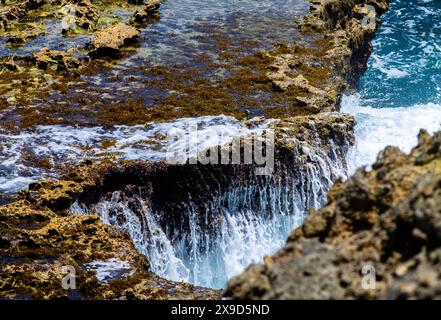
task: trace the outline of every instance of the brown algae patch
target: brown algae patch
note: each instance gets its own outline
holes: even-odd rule
[[[309,113],[303,101],[299,101],[298,97],[304,97],[309,93],[303,88],[293,88],[285,92],[279,92],[268,77],[274,55],[292,50],[279,46],[270,52],[258,51],[260,44],[258,40],[248,39],[240,43],[232,36],[209,25],[200,27],[204,35],[194,37],[207,46],[207,53],[195,58],[191,62],[172,65],[141,65],[134,67],[125,67],[124,75],[105,76],[112,67],[120,68],[117,63],[104,60],[97,60],[92,63],[85,60],[73,72],[70,66],[59,68],[67,61],[76,61],[74,57],[78,52],[71,51],[72,58],[53,52],[61,58],[53,64],[52,52],[43,52],[43,58],[36,64],[46,70],[35,70],[31,62],[18,61],[16,71],[7,70],[3,79],[0,83],[0,95],[4,96],[10,108],[1,116],[0,125],[8,128],[15,126],[22,128],[31,128],[37,125],[51,124],[106,125],[125,124],[129,125],[142,124],[152,121],[169,121],[182,117],[190,117],[222,114],[244,119],[259,115],[284,117]],[[94,10],[100,13],[97,21],[92,13],[91,18],[99,27],[81,28],[87,33],[114,23],[109,21],[100,24],[99,19],[107,17],[113,8],[107,1],[93,2]],[[147,15],[158,16],[155,10],[137,6],[138,16],[143,9]],[[91,83],[88,77],[101,77],[104,81],[102,86]],[[131,11],[135,7],[131,4],[126,7],[118,2],[113,5]],[[49,7],[42,6],[42,11],[49,11]],[[115,86],[122,90],[115,91]],[[34,14],[41,18],[42,14]],[[20,86],[13,86],[19,82]]]

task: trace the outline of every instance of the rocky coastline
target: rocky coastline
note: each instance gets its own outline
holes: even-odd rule
[[[236,299],[439,299],[440,295],[440,243],[439,239],[440,191],[440,131],[432,136],[422,130],[417,145],[410,154],[405,154],[395,147],[388,147],[380,154],[371,171],[361,168],[348,181],[335,183],[330,191],[328,204],[319,210],[312,210],[304,225],[291,234],[285,247],[274,255],[266,258],[264,264],[251,266],[241,275],[231,280],[225,294]],[[375,287],[363,287],[363,266],[374,269]]]
[[[301,42],[281,44],[275,49],[264,53],[260,52],[246,61],[258,71],[258,76],[242,75],[241,82],[228,83],[263,87],[289,102],[289,106],[267,108],[259,119],[233,108],[216,108],[206,111],[193,106],[166,110],[168,121],[180,117],[223,113],[253,124],[268,118],[278,118],[269,126],[274,130],[276,151],[275,174],[269,181],[254,177],[254,166],[238,165],[172,165],[167,163],[108,159],[97,161],[88,160],[59,170],[59,179],[35,182],[0,208],[0,297],[30,299],[68,298],[73,299],[216,299],[221,297],[221,291],[161,279],[150,271],[148,259],[136,250],[128,233],[103,223],[97,215],[71,215],[71,207],[76,203],[88,208],[118,191],[128,198],[138,194],[153,207],[164,212],[162,224],[185,231],[189,228],[185,207],[189,203],[188,194],[196,205],[203,207],[219,195],[242,186],[273,186],[279,184],[288,167],[293,175],[286,177],[290,183],[304,175],[312,161],[305,150],[315,150],[345,166],[345,156],[354,141],[355,118],[338,112],[342,93],[355,87],[370,53],[370,43],[380,23],[380,17],[388,8],[388,0],[312,0],[309,12],[299,23]],[[266,258],[264,265],[252,265],[242,274],[230,281],[224,295],[236,299],[345,298],[433,298],[439,295],[437,216],[439,185],[435,177],[439,172],[439,133],[432,138],[422,132],[419,144],[409,156],[390,148],[384,151],[370,173],[361,169],[345,182],[337,181],[328,194],[329,201],[321,210],[312,210],[305,224],[292,233],[286,246],[273,256]],[[67,71],[75,73],[90,72],[125,54],[125,50],[136,50],[140,26],[158,19],[159,1],[128,3],[137,8],[127,23],[115,22],[99,30],[98,10],[90,1],[66,1],[78,7],[75,24],[95,35],[80,56],[67,52],[44,49],[26,58],[3,58],[0,68],[5,74],[38,72],[37,81],[49,73],[55,78],[64,78]],[[127,111],[109,110],[100,121],[106,125],[143,123],[165,118],[163,114],[148,111],[148,117],[138,117],[143,106],[131,105]],[[97,270],[89,267],[92,263],[111,261],[127,262],[133,271],[120,273],[109,281],[97,281]],[[362,290],[360,272],[362,264],[373,264],[377,269],[379,291]],[[64,265],[73,265],[77,271],[78,290],[65,291],[60,285]],[[59,123],[50,117],[40,117],[39,123],[33,120],[33,113],[25,110],[19,126]],[[23,15],[11,6],[0,12],[0,21],[18,20]],[[11,111],[16,103],[13,99],[1,97],[0,112]],[[12,82],[2,84],[0,94],[10,91]],[[31,6],[41,6],[45,1],[28,1]],[[12,129],[16,124],[8,120],[2,123]],[[42,88],[38,85],[30,88],[26,94]],[[371,5],[375,10],[374,16],[364,5]],[[203,227],[210,229],[217,221],[212,221]],[[408,238],[406,245],[399,241]]]

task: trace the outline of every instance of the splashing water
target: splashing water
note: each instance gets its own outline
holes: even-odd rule
[[[231,141],[234,137],[238,137],[267,128],[273,120],[265,120],[255,126],[251,125],[247,127],[244,123],[232,117],[222,116],[206,116],[204,117],[178,119],[172,122],[133,126],[116,126],[112,128],[97,127],[49,126],[39,126],[32,130],[28,130],[17,134],[0,130],[0,192],[9,194],[26,187],[31,182],[47,177],[57,176],[52,167],[39,167],[37,162],[27,160],[30,154],[34,158],[45,159],[54,165],[66,163],[76,163],[87,158],[92,159],[97,159],[112,155],[119,159],[158,161],[165,160],[167,151],[172,142],[174,150],[181,155],[185,151],[189,156],[197,154],[198,150],[202,150],[214,145],[223,144]],[[184,137],[177,142],[168,139],[167,135],[174,130],[180,130],[183,134],[190,135],[192,129],[197,129],[196,144],[188,144],[189,138]],[[108,142],[109,146],[103,147],[103,142]]]
[[[420,129],[426,129],[431,133],[441,129],[441,12],[441,2],[428,0],[397,0],[391,2],[390,10],[382,16],[382,24],[373,43],[373,53],[369,60],[367,70],[360,80],[360,90],[359,94],[343,97],[341,111],[356,115],[357,125],[355,129],[356,139],[356,144],[348,154],[348,164],[350,173],[354,172],[359,166],[372,164],[379,152],[389,145],[396,146],[408,153],[417,142],[417,135]]]
[[[362,166],[368,166],[374,163],[379,152],[387,146],[394,146],[398,147],[405,152],[410,152],[411,148],[417,144],[417,136],[421,128],[431,133],[441,129],[441,105],[432,103],[421,105],[415,105],[410,107],[388,108],[376,108],[360,105],[360,95],[343,96],[341,111],[355,115],[357,122],[355,129],[355,134],[356,138],[355,145],[348,151],[348,170],[351,175],[358,168]]]
[[[261,262],[264,256],[273,253],[284,244],[289,233],[303,223],[309,208],[319,208],[326,200],[326,192],[337,178],[345,175],[343,152],[338,148],[347,149],[347,146],[331,148],[328,155],[323,146],[311,147],[299,141],[298,158],[304,157],[308,159],[298,165],[284,164],[274,180],[268,176],[264,182],[251,181],[220,194],[210,188],[215,196],[200,209],[189,194],[184,211],[179,213],[182,217],[181,225],[177,226],[164,223],[161,212],[152,210],[148,201],[137,195],[126,195],[120,191],[116,191],[109,197],[103,197],[97,204],[87,207],[76,202],[70,210],[74,213],[81,214],[97,212],[105,222],[129,232],[137,249],[149,258],[153,272],[167,279],[187,282],[206,287],[221,288],[225,286],[228,279],[244,270],[250,263]]]

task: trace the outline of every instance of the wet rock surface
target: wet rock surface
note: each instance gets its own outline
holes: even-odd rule
[[[408,156],[390,146],[380,154],[371,171],[360,169],[347,182],[337,182],[330,191],[328,204],[318,211],[313,210],[303,226],[297,229],[291,234],[285,247],[274,255],[266,258],[264,265],[252,265],[244,273],[230,281],[225,293],[229,297],[240,299],[344,299],[352,298],[373,299],[439,299],[441,290],[440,274],[439,199],[440,190],[441,132],[430,137],[424,130],[420,135],[418,144]],[[368,269],[374,277],[365,280]]]
[[[83,29],[88,30],[92,30],[94,29],[99,17],[97,10],[90,0],[63,0],[61,3],[61,11],[63,12],[65,21],[62,31],[63,33],[67,33],[74,30],[76,26]]]
[[[300,25],[302,36],[297,43],[280,44],[268,51],[259,51],[247,56],[229,50],[227,38],[219,36],[215,44],[222,51],[216,66],[206,57],[198,57],[207,66],[200,70],[182,69],[180,65],[170,67],[157,66],[144,68],[140,72],[160,77],[146,82],[151,87],[176,91],[164,99],[155,100],[155,108],[139,99],[121,103],[103,103],[79,90],[76,95],[61,96],[64,105],[49,105],[44,89],[68,94],[77,75],[62,73],[88,65],[87,75],[93,75],[110,65],[90,62],[88,57],[116,56],[128,42],[140,36],[137,28],[152,17],[157,16],[158,2],[153,1],[143,5],[126,22],[112,21],[100,24],[89,1],[68,1],[64,3],[83,7],[74,22],[87,32],[94,32],[89,49],[79,48],[79,57],[67,51],[44,49],[33,55],[33,59],[4,58],[0,66],[5,79],[0,87],[4,99],[0,100],[3,127],[12,130],[50,124],[105,125],[138,125],[146,122],[204,115],[225,114],[244,120],[258,113],[267,118],[283,118],[272,125],[276,135],[276,174],[272,181],[273,185],[279,184],[284,174],[283,167],[288,165],[297,176],[289,176],[288,180],[307,174],[309,165],[319,163],[306,151],[313,150],[341,162],[343,173],[345,169],[344,157],[353,140],[354,117],[337,113],[342,92],[353,84],[364,65],[369,51],[369,43],[379,22],[379,15],[368,29],[364,27],[361,5],[374,3],[380,14],[386,9],[388,1],[323,1],[313,1],[311,12]],[[124,161],[116,163],[112,157],[106,161],[88,161],[73,168],[61,169],[60,180],[36,182],[15,198],[13,203],[0,207],[2,235],[1,248],[3,290],[0,295],[9,298],[20,296],[32,298],[68,297],[73,298],[219,298],[219,292],[163,280],[149,272],[147,259],[136,251],[128,234],[102,223],[95,215],[69,215],[69,209],[76,201],[91,207],[103,198],[110,198],[113,192],[120,191],[127,197],[139,194],[159,210],[164,210],[164,223],[185,230],[189,228],[188,217],[182,216],[190,194],[195,197],[192,201],[202,208],[217,196],[235,187],[263,185],[263,180],[254,178],[254,166],[173,166],[162,163]],[[313,298],[349,297],[346,281],[351,282],[354,274],[339,279],[343,269],[331,263],[341,258],[329,243],[323,243],[323,237],[294,240],[296,231],[289,243],[306,241],[302,248],[295,247],[285,251],[309,253],[291,268],[291,253],[286,257],[266,259],[265,266],[255,266],[231,282],[227,294],[237,298],[279,298],[296,297],[307,290]],[[102,284],[87,266],[96,262],[116,261],[127,262],[135,270],[133,274],[124,271],[124,276]],[[81,285],[76,293],[63,291],[60,284],[60,266],[71,264],[79,271]],[[312,235],[323,234],[329,225],[325,214],[319,215],[313,212],[310,219],[319,222],[306,224],[301,230]],[[228,76],[211,85],[205,77],[223,63]],[[357,210],[357,204],[370,205],[373,200],[357,188],[357,200],[349,203]],[[301,281],[290,281],[299,275],[309,275],[316,287]],[[41,223],[29,225],[21,220],[28,216],[41,218]],[[271,266],[281,271],[275,280],[268,275]],[[364,225],[366,217],[358,217],[347,224]],[[269,93],[269,99],[256,98],[256,93]],[[26,85],[25,93],[13,88],[17,84]],[[37,91],[44,107],[33,102]],[[21,250],[22,241],[36,250]],[[14,283],[16,276],[25,279],[22,285]],[[332,173],[327,185],[339,177]],[[68,105],[74,100],[82,101],[79,105]],[[338,183],[333,189],[335,194],[342,185]],[[128,81],[135,81],[136,77],[127,77]],[[117,84],[123,80],[114,76]],[[215,218],[208,226],[217,224]],[[378,214],[367,219],[378,219]],[[361,252],[353,250],[354,257]],[[23,80],[31,75],[32,81]],[[324,273],[332,275],[324,279]]]
[[[258,186],[263,189],[280,184],[291,183],[307,173],[309,165],[320,167],[316,159],[312,159],[309,151],[319,149],[323,157],[336,158],[342,160],[353,143],[353,129],[355,122],[352,116],[335,113],[315,115],[308,117],[297,117],[274,123],[270,126],[274,131],[275,150],[274,171],[272,176],[256,176],[256,164],[232,164],[231,157],[227,164],[203,164],[190,158],[185,164],[173,165],[167,162],[149,163],[134,161],[125,161],[116,165],[111,162],[92,176],[100,177],[89,186],[87,181],[84,190],[70,199],[76,199],[83,205],[90,206],[105,198],[110,198],[113,192],[121,190],[127,199],[139,195],[154,209],[161,212],[161,221],[171,230],[189,230],[189,207],[193,206],[196,211],[205,212],[208,203],[212,202],[219,196],[231,190],[245,186]],[[200,229],[209,229],[216,227],[217,221],[207,221],[201,214]],[[255,136],[251,134],[240,138],[243,142],[240,151],[243,159],[244,144],[254,142]],[[213,149],[217,152],[231,147],[231,142]],[[343,174],[345,164],[341,161],[342,170],[338,173],[333,173],[332,179],[337,179],[339,174]],[[78,185],[72,182],[72,189]],[[330,141],[336,144],[332,148]],[[85,183],[80,177],[81,184]],[[68,178],[73,171],[68,173]]]
[[[82,189],[70,182],[51,182],[47,181],[32,186],[28,194],[21,196],[12,204],[0,207],[0,227],[1,233],[0,250],[1,298],[12,299],[49,299],[58,298],[81,299],[197,299],[218,298],[220,292],[164,280],[149,272],[149,261],[135,250],[129,236],[125,233],[102,223],[97,215],[70,215],[68,209],[74,194]],[[68,290],[63,289],[63,278],[73,271],[76,276],[76,288]]]
[[[29,10],[38,8],[39,7],[46,3],[46,0],[26,0],[22,1],[6,0],[1,1],[2,8],[0,8],[0,28],[7,28],[11,21],[17,20],[23,17],[27,14]]]
[[[225,194],[236,194],[245,188],[250,190],[250,197],[265,199],[261,201],[250,201],[250,209],[262,213],[262,218],[279,214],[278,208],[283,205],[292,209],[291,215],[302,214],[294,206],[303,207],[316,206],[333,180],[337,178],[345,169],[334,171],[330,160],[323,160],[329,158],[342,159],[353,140],[345,141],[351,134],[354,124],[353,118],[337,113],[332,114],[295,118],[272,125],[276,133],[276,160],[273,177],[256,176],[256,165],[202,165],[188,164],[174,165],[162,162],[152,163],[141,161],[105,162],[103,163],[88,161],[67,171],[60,180],[31,183],[28,191],[21,192],[18,198],[26,201],[29,205],[65,214],[73,213],[88,214],[100,212],[101,218],[122,230],[130,231],[126,225],[128,217],[119,209],[123,205],[142,221],[139,234],[156,237],[158,230],[167,230],[169,239],[186,239],[196,225],[200,232],[215,235],[219,233],[221,214],[216,204],[222,200]],[[324,170],[322,180],[327,189],[317,190],[314,199],[302,198],[302,202],[292,203],[287,201],[270,208],[273,190],[280,188],[289,190],[286,195],[305,194],[304,186],[295,181],[307,181],[308,189],[312,189],[311,170]],[[114,209],[104,212],[99,209],[102,203],[118,201]],[[156,227],[150,224],[151,214],[159,213]],[[329,136],[333,136],[333,140],[342,147],[330,148],[329,143]],[[145,247],[137,247],[140,257],[145,253]],[[139,245],[139,238],[132,239]],[[164,260],[166,256],[156,258]]]
[[[34,54],[31,60],[38,68],[45,70],[50,69],[55,71],[64,72],[62,71],[78,72],[80,68],[84,65],[81,60],[75,57],[71,54],[67,52],[55,50],[51,50],[47,48],[42,48],[40,51]]]
[[[4,126],[33,127],[38,124],[123,125],[143,124],[149,121],[168,121],[183,117],[228,114],[242,120],[262,115],[268,118],[282,118],[333,111],[337,111],[341,92],[355,80],[357,73],[364,67],[371,39],[378,24],[380,9],[369,27],[363,27],[365,1],[355,1],[342,4],[338,1],[312,4],[313,11],[300,24],[299,31],[293,25],[295,41],[287,42],[279,41],[269,50],[261,50],[256,40],[244,38],[237,43],[235,38],[205,22],[201,25],[192,24],[193,31],[202,35],[193,37],[192,41],[206,49],[200,54],[185,52],[174,61],[166,65],[151,63],[143,59],[136,67],[126,68],[125,76],[103,76],[108,70],[117,65],[88,60],[89,56],[93,58],[104,56],[114,58],[128,57],[136,51],[136,47],[126,50],[122,48],[139,37],[142,50],[146,24],[158,22],[160,1],[122,3],[114,3],[118,10],[130,5],[130,14],[124,14],[124,19],[115,19],[110,13],[108,5],[96,5],[96,14],[88,14],[76,9],[71,26],[80,25],[74,33],[83,42],[87,39],[89,44],[75,49],[75,57],[88,67],[81,71],[84,81],[71,81],[72,75],[59,75],[38,73],[24,64],[20,73],[5,71],[5,78],[19,81],[28,72],[40,81],[25,84],[26,90],[17,89],[15,97],[24,108],[19,114],[12,107],[0,122]],[[59,10],[71,6],[90,7],[89,1],[64,1]],[[343,14],[321,14],[330,6]],[[41,115],[39,120],[29,122],[25,119],[37,112]],[[92,21],[84,28],[77,20],[85,17]],[[311,26],[313,22],[325,25],[319,30]],[[193,56],[190,62],[180,63],[181,58]],[[0,94],[8,89],[8,83],[3,83]],[[381,1],[383,11],[387,1]],[[132,60],[127,58],[125,64],[131,64]],[[335,21],[328,24],[331,15]],[[112,90],[116,84],[121,90]],[[66,13],[62,13],[60,18],[66,18]],[[92,81],[97,76],[102,80]],[[141,55],[149,54],[144,50]],[[118,93],[127,91],[131,94]]]

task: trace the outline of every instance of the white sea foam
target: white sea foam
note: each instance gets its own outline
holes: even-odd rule
[[[106,282],[123,278],[131,275],[135,272],[133,268],[129,262],[120,260],[115,258],[110,259],[105,261],[94,261],[90,263],[85,264],[86,269],[89,271],[95,271],[96,273],[97,280],[102,282]]]
[[[382,72],[382,73],[386,74],[387,78],[402,78],[407,76],[410,74],[406,71],[400,70],[397,68],[393,67],[391,68],[387,68],[384,63],[384,62],[380,60],[377,56],[373,55],[372,58],[374,61],[373,66],[371,67],[376,68]]]
[[[417,136],[421,128],[425,129],[431,133],[441,129],[441,105],[431,103],[424,105],[416,105],[411,107],[399,108],[374,108],[360,105],[360,95],[345,95],[342,100],[341,111],[352,114],[357,118],[357,124],[355,130],[356,138],[356,142],[354,146],[348,154],[348,164],[350,173],[354,172],[358,167],[366,165],[371,165],[375,160],[379,152],[389,145],[399,147],[403,152],[408,152],[417,144]]]
[[[166,159],[167,151],[173,142],[173,150],[179,154],[183,154],[182,149],[190,156],[195,156],[200,151],[215,145],[227,143],[235,137],[240,137],[267,127],[271,120],[267,120],[254,127],[249,127],[244,123],[232,117],[222,116],[207,116],[195,118],[184,118],[168,123],[157,123],[134,126],[116,126],[112,128],[95,127],[51,126],[39,126],[34,129],[16,134],[5,132],[0,132],[0,192],[9,193],[26,187],[31,182],[53,174],[50,170],[39,168],[31,161],[26,161],[26,155],[31,154],[39,158],[45,158],[56,164],[61,164],[69,162],[76,163],[87,158],[92,158],[96,159],[104,156],[113,155],[120,159],[159,161]],[[185,134],[190,135],[191,128],[197,128],[197,135],[190,139],[195,139],[198,143],[189,143],[190,138],[184,138],[177,141],[169,141],[166,136],[173,130],[179,129]],[[110,147],[103,149],[101,144],[105,141],[111,141]]]

